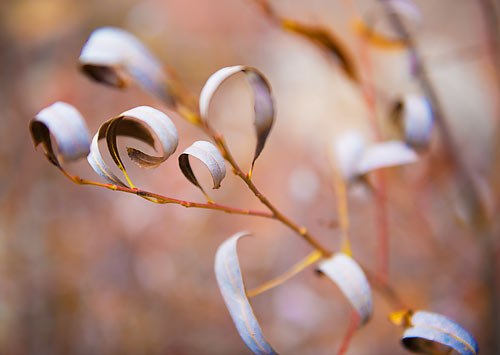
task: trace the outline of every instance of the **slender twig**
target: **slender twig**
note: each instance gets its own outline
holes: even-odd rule
[[[350,240],[350,235],[349,231],[350,227],[347,199],[346,188],[346,184],[336,165],[332,161],[333,171],[333,179],[338,212],[339,226],[342,234],[341,239],[341,251],[348,255],[352,257],[352,252]]]
[[[347,350],[349,346],[350,342],[356,331],[359,323],[359,315],[355,310],[351,310],[349,326],[347,331],[344,337],[341,345],[339,350],[337,354],[340,355],[344,354]]]
[[[374,173],[376,184],[375,206],[375,211],[377,230],[377,271],[379,279],[384,282],[388,282],[389,276],[389,238],[387,200],[387,188],[384,173],[381,169]],[[365,75],[361,77],[360,82],[363,96],[368,109],[371,127],[376,141],[380,141],[382,138],[377,120],[376,101],[376,90],[373,80],[373,69],[366,38],[361,36],[358,41],[358,55],[365,71]],[[359,11],[356,4],[351,0],[346,0],[353,17],[358,17]]]
[[[430,101],[434,112],[437,127],[441,135],[448,157],[459,173],[459,180],[470,193],[471,199],[477,213],[474,217],[476,224],[481,224],[485,222],[486,213],[485,208],[472,175],[464,159],[452,134],[443,110],[440,100],[429,76],[421,55],[414,39],[403,23],[397,12],[393,11],[390,3],[382,0],[378,0],[381,5],[384,9],[391,24],[394,29],[407,43],[407,49],[415,64],[416,75],[422,89]]]
[[[322,253],[318,250],[315,250],[303,259],[296,264],[290,269],[286,272],[279,276],[247,292],[247,297],[253,297],[266,291],[279,285],[283,283],[303,270],[310,265],[317,261],[322,257]]]
[[[83,179],[77,176],[73,176],[63,169],[60,168],[63,174],[69,179],[75,183],[81,185],[90,185],[109,189],[114,191],[118,191],[132,194],[146,198],[151,201],[162,204],[167,204],[171,203],[180,205],[189,208],[198,208],[216,210],[232,214],[250,215],[264,217],[274,219],[275,217],[273,214],[266,211],[259,211],[247,209],[240,209],[213,203],[201,203],[181,200],[164,196],[159,194],[136,188],[132,188],[111,184],[106,184]]]
[[[489,316],[487,328],[488,330],[487,342],[489,350],[493,353],[500,353],[500,307],[497,300],[500,298],[500,282],[498,278],[500,271],[500,267],[497,253],[499,249],[498,238],[498,221],[496,227],[497,231],[495,232],[495,225],[489,226],[490,231],[487,232],[487,238],[483,238],[482,244],[483,250],[483,278],[488,291],[487,295],[490,306]],[[500,23],[500,4],[494,0],[482,0],[477,2],[482,10],[485,26],[486,24],[485,35],[488,44],[487,48],[492,66],[491,66],[496,82],[496,106],[497,122],[500,117],[500,100],[497,99],[500,92]],[[496,205],[494,216],[498,216],[500,204],[500,187],[498,183],[498,169],[493,169],[490,180]],[[497,132],[492,162],[494,167],[500,155],[500,140],[498,139],[500,130],[497,123]]]
[[[474,181],[473,175],[465,161],[464,157],[460,152],[459,147],[452,134],[436,91],[428,73],[427,69],[413,37],[404,24],[397,12],[393,11],[390,2],[378,0],[385,11],[387,17],[395,30],[407,41],[409,54],[414,58],[417,78],[422,89],[426,94],[432,105],[437,125],[449,159],[452,163],[457,172],[457,177],[461,187],[470,199],[471,209],[474,213],[472,221],[477,233],[482,237],[483,251],[483,256],[485,260],[484,274],[485,282],[489,291],[489,303],[493,305],[490,313],[487,340],[490,346],[491,353],[497,353],[500,348],[499,342],[500,324],[498,320],[498,310],[497,303],[499,290],[498,281],[498,263],[494,251],[495,247],[493,227],[488,219],[488,212],[476,185]],[[490,9],[486,12],[494,11],[494,13],[488,13],[489,18],[493,18],[496,25],[492,34],[492,38],[499,38],[498,23],[498,4],[485,0],[480,3]],[[495,73],[500,79],[498,68],[494,67]],[[499,46],[496,51],[492,49],[492,54],[500,52]]]
[[[374,289],[380,293],[384,297],[385,297],[388,302],[392,304],[393,308],[396,310],[404,309],[408,309],[407,305],[395,289],[385,280],[380,280],[377,276],[373,275],[364,269],[366,275]]]

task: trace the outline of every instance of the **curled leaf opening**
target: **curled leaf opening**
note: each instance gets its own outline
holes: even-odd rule
[[[103,160],[98,144],[99,139],[106,139],[108,150],[114,162],[123,173],[130,187],[133,187],[117,148],[117,136],[126,136],[138,139],[156,150],[155,143],[157,141],[161,156],[153,156],[145,153],[135,148],[127,147],[128,156],[138,166],[144,168],[153,168],[158,166],[170,156],[176,150],[178,142],[178,136],[175,126],[168,116],[162,112],[149,106],[140,106],[124,112],[117,117],[109,120],[102,124],[97,134],[93,137],[90,152],[87,158],[89,163],[96,172],[98,174],[110,183],[122,186],[127,186],[121,179],[116,176]]]
[[[122,29],[113,27],[105,27],[94,30],[83,47],[79,59],[79,63],[83,72],[96,81],[115,87],[122,88],[129,86],[132,81],[138,84],[141,88],[158,97],[171,106],[175,106],[175,99],[166,74],[161,63],[157,59],[134,35]]]
[[[428,354],[448,354],[453,350],[463,355],[476,355],[478,352],[478,346],[476,341],[472,335],[461,326],[452,320],[442,315],[425,311],[417,311],[413,313],[409,311],[406,313],[408,320],[403,324],[406,328],[402,338],[402,342],[405,347],[411,351]]]
[[[84,119],[77,109],[71,105],[63,102],[56,102],[42,110],[30,121],[29,126],[30,132],[36,149],[41,143],[43,147],[45,155],[50,162],[58,167],[62,166],[59,158],[69,161],[75,160],[84,157],[88,154],[90,145],[90,136]],[[51,133],[56,143],[59,154],[56,155],[51,140]]]
[[[189,156],[192,156],[200,160],[209,170],[213,180],[213,188],[218,189],[225,176],[226,172],[224,159],[217,148],[212,143],[205,141],[196,141],[179,156],[179,166],[182,172],[187,179],[196,186],[206,195],[193,172],[189,160]]]
[[[274,106],[270,85],[264,75],[255,68],[244,66],[233,66],[223,68],[212,74],[205,84],[201,92],[199,102],[200,112],[202,120],[207,121],[211,102],[214,95],[218,88],[228,79],[234,75],[239,73],[243,73],[253,92],[254,106],[254,122],[257,140],[254,156],[252,162],[253,165],[263,149],[268,136],[273,124],[275,115]]]
[[[336,284],[345,296],[359,316],[360,321],[359,326],[364,325],[371,318],[373,311],[373,306],[371,289],[368,281],[363,271],[354,259],[343,253],[337,253],[330,258],[323,261],[319,265],[318,270],[324,274]]]
[[[215,272],[218,285],[227,307],[239,333],[243,341],[254,354],[278,354],[265,338],[247,297],[240,267],[236,248],[238,240],[243,237],[250,234],[246,232],[240,232],[232,236],[220,245],[217,251],[215,259]]]

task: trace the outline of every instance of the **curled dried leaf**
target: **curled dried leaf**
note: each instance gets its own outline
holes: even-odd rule
[[[162,112],[149,106],[140,106],[124,112],[117,117],[107,121],[101,125],[98,132],[94,137],[92,141],[90,152],[87,159],[94,170],[102,177],[111,183],[123,186],[127,185],[117,177],[105,163],[100,152],[98,144],[99,140],[105,138],[107,142],[108,149],[113,160],[123,173],[131,188],[133,186],[128,176],[124,165],[118,152],[117,141],[117,136],[126,136],[138,139],[155,149],[155,142],[158,142],[158,147],[161,153],[161,156],[152,156],[134,148],[127,147],[128,157],[137,165],[143,168],[153,168],[158,166],[170,156],[176,150],[178,142],[178,136],[175,126],[168,116]]]
[[[342,134],[336,139],[333,142],[333,151],[335,156],[334,159],[342,177],[346,182],[358,176],[357,168],[357,164],[360,160],[365,150],[366,146],[364,137],[358,131],[349,131]]]
[[[463,355],[476,355],[478,352],[478,346],[476,341],[470,333],[458,324],[445,316],[439,314],[423,311],[417,311],[410,317],[410,323],[407,327],[403,335],[402,342],[405,347],[412,351],[428,354],[447,354],[454,350]]]
[[[245,74],[246,79],[253,91],[254,105],[254,121],[257,138],[257,142],[253,159],[252,166],[264,147],[266,141],[273,124],[275,115],[274,109],[274,105],[270,86],[263,74],[255,68],[243,66],[232,66],[223,68],[212,74],[201,91],[199,102],[200,112],[202,120],[206,121],[208,119],[210,104],[213,97],[218,88],[222,85],[224,81],[236,74],[241,73]]]
[[[397,122],[401,125],[406,142],[411,146],[415,148],[423,148],[427,147],[430,141],[433,127],[434,125],[434,115],[431,104],[425,96],[412,95],[408,95],[395,106],[394,114]]]
[[[215,273],[219,288],[232,318],[241,337],[244,342],[254,354],[278,354],[265,338],[248,299],[243,281],[236,248],[238,240],[243,237],[250,234],[246,232],[241,232],[232,236],[220,245],[217,251],[215,259]]]
[[[380,49],[387,50],[394,50],[405,49],[407,45],[407,41],[405,39],[388,37],[388,36],[379,32],[372,28],[364,21],[360,19],[357,19],[352,21],[351,27],[356,34],[361,37],[373,46]]]
[[[367,146],[363,137],[358,131],[348,131],[339,136],[333,143],[332,152],[338,168],[343,178],[347,181],[358,178],[372,171],[379,169],[412,163],[418,161],[418,154],[404,143],[399,141],[388,141],[374,144],[370,146]]]
[[[391,36],[376,30],[376,22],[385,16],[379,13],[374,14],[366,21],[360,19],[354,20],[352,26],[355,33],[362,37],[368,42],[375,47],[386,50],[397,49],[404,49],[407,45],[407,38],[402,38],[399,36]],[[422,21],[422,15],[418,7],[410,1],[404,0],[385,0],[386,5],[386,9],[400,17],[412,28],[418,28]]]
[[[158,97],[171,106],[175,105],[173,90],[170,86],[167,75],[162,65],[152,53],[132,34],[122,29],[113,27],[104,27],[93,31],[82,49],[79,59],[79,63],[83,72],[96,81],[116,87],[122,88],[127,86],[133,81],[138,84],[141,88]]]
[[[287,30],[304,36],[336,58],[346,75],[355,81],[359,80],[357,71],[351,55],[348,51],[346,46],[341,41],[341,40],[322,27],[305,25],[289,19],[284,19],[281,23],[282,27]]]
[[[218,189],[226,173],[226,171],[224,159],[217,148],[212,143],[205,141],[196,141],[179,156],[179,166],[182,172],[187,179],[196,186],[206,195],[202,187],[199,183],[192,170],[189,160],[189,155],[198,158],[209,170],[213,180],[214,185],[213,188]]]
[[[71,105],[63,102],[56,102],[42,110],[29,122],[29,127],[35,148],[42,144],[47,158],[50,162],[59,167],[61,166],[59,158],[69,161],[75,160],[84,157],[88,154],[90,145],[90,136],[84,119],[77,109]],[[51,133],[54,138],[58,149],[58,156],[54,151],[50,137]]]
[[[364,272],[354,259],[343,253],[337,253],[330,258],[320,263],[318,269],[336,284],[348,300],[359,315],[360,322],[359,326],[363,325],[370,319],[373,312],[372,295],[370,286]]]
[[[416,162],[418,159],[417,153],[404,143],[399,141],[389,141],[375,144],[367,148],[364,152],[356,167],[357,174],[360,176],[372,171],[383,168],[398,166]]]

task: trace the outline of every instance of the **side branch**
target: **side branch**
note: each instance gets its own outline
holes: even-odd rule
[[[259,211],[247,209],[241,209],[218,204],[212,203],[201,203],[181,200],[164,196],[159,194],[135,188],[124,187],[116,185],[96,182],[83,179],[77,176],[73,176],[68,173],[64,169],[60,168],[63,174],[69,179],[75,183],[81,185],[88,185],[102,187],[115,191],[119,191],[136,195],[144,198],[152,202],[163,204],[167,204],[171,203],[180,205],[189,208],[198,208],[216,210],[232,214],[236,214],[257,216],[275,219],[274,214],[264,211]]]

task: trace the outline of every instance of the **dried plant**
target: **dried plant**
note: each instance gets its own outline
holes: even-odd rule
[[[404,328],[402,343],[408,349],[429,354],[448,353],[453,350],[463,354],[477,354],[478,348],[475,340],[465,329],[443,315],[413,309],[400,299],[388,279],[388,238],[384,168],[415,163],[426,151],[436,121],[448,152],[458,170],[463,189],[469,190],[478,207],[481,202],[469,172],[456,152],[456,144],[448,130],[443,112],[410,33],[406,28],[401,16],[407,16],[409,21],[419,22],[418,8],[406,1],[381,1],[398,34],[392,38],[377,32],[371,20],[355,20],[355,30],[359,37],[361,62],[367,62],[366,46],[377,46],[384,49],[405,48],[412,54],[415,75],[422,85],[422,95],[409,95],[403,93],[392,109],[392,124],[399,130],[400,139],[383,141],[376,119],[374,85],[369,76],[360,75],[349,52],[337,37],[322,28],[307,25],[279,16],[266,0],[254,0],[271,23],[289,32],[298,34],[328,54],[351,81],[362,88],[367,106],[371,108],[371,122],[377,142],[368,144],[358,131],[348,132],[336,139],[330,150],[333,184],[336,194],[339,225],[342,235],[339,251],[332,252],[304,227],[283,214],[255,184],[251,176],[258,167],[257,161],[268,139],[272,139],[272,130],[276,115],[271,86],[264,73],[255,68],[242,65],[222,68],[208,78],[197,101],[185,87],[135,36],[121,29],[108,27],[95,30],[83,47],[79,61],[82,72],[98,82],[120,88],[136,85],[159,99],[188,122],[201,129],[210,141],[196,141],[178,156],[179,167],[183,175],[204,194],[206,202],[180,200],[142,189],[133,184],[118,149],[117,138],[122,136],[134,138],[155,149],[159,155],[151,155],[132,147],[127,148],[128,158],[140,168],[155,168],[175,153],[179,138],[176,126],[167,114],[149,106],[141,106],[126,111],[104,122],[92,139],[81,114],[70,104],[57,102],[39,112],[29,124],[35,146],[42,145],[47,159],[74,183],[94,186],[136,195],[153,203],[215,210],[233,214],[250,215],[272,219],[284,225],[309,244],[313,251],[282,275],[251,290],[245,289],[237,251],[238,241],[251,233],[238,231],[221,244],[215,256],[215,272],[219,288],[240,336],[249,349],[256,354],[277,354],[264,335],[251,306],[251,298],[281,284],[311,265],[315,265],[318,272],[337,285],[352,306],[351,324],[338,353],[345,353],[354,332],[369,321],[373,312],[372,288],[387,298],[395,310],[389,317],[393,323]],[[225,81],[234,76],[246,80],[253,99],[256,144],[250,170],[245,173],[234,158],[223,134],[217,131],[210,122],[209,114],[212,98]],[[363,184],[371,190],[377,208],[378,258],[377,270],[371,273],[354,258],[350,240],[350,222],[346,193],[354,184]],[[263,206],[263,211],[223,205],[213,201],[194,173],[190,163],[191,158],[197,158],[207,167],[213,179],[213,189],[220,188],[226,173],[226,163],[235,175],[242,180]],[[89,164],[106,182],[98,182],[69,174],[63,163],[87,157]],[[106,163],[99,146],[99,140],[105,140],[110,157],[124,177],[120,177]],[[474,217],[477,224],[484,224],[484,211],[480,209]]]

